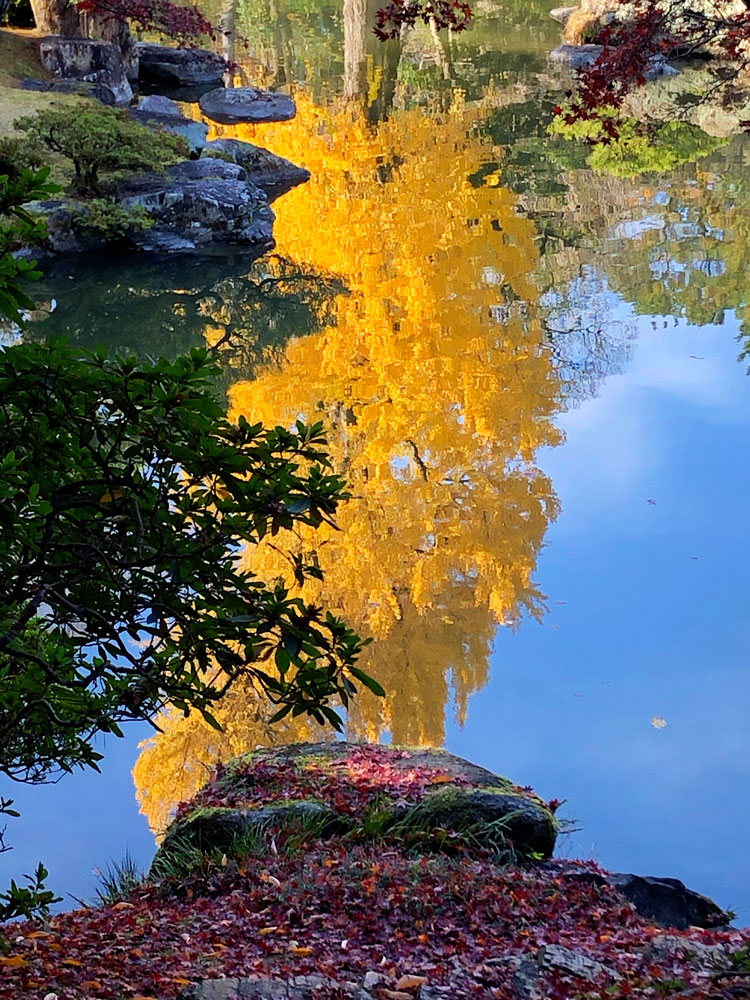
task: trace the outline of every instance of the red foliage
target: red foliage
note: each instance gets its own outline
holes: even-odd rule
[[[181,898],[165,896],[149,885],[133,893],[128,902],[53,917],[48,929],[31,922],[7,927],[11,953],[0,960],[0,1000],[42,997],[53,991],[60,1000],[128,1000],[137,996],[170,1000],[192,981],[223,976],[262,975],[284,977],[308,972],[360,982],[367,970],[377,969],[392,986],[401,974],[424,975],[433,985],[450,983],[453,1000],[491,997],[510,1000],[513,962],[547,944],[560,944],[602,963],[620,977],[618,997],[656,998],[665,994],[660,981],[679,978],[694,989],[693,1000],[716,996],[716,988],[678,956],[657,963],[643,950],[661,930],[648,925],[616,891],[596,881],[597,866],[575,862],[549,864],[533,870],[508,869],[475,857],[414,859],[382,846],[348,848],[333,842],[302,854],[274,856],[216,869],[214,875],[181,886]],[[607,974],[589,985],[560,972],[550,975],[544,991],[545,1000],[579,997],[612,999],[612,980]],[[750,935],[734,931],[692,931],[682,933],[683,939],[740,946]]]
[[[149,32],[158,32],[167,36],[182,44],[193,44],[205,36],[215,41],[218,29],[205,16],[197,6],[179,4],[170,0],[81,0],[78,5],[79,11],[105,19],[131,23],[138,31]]]
[[[746,48],[750,45],[750,10],[739,14],[729,12],[729,0],[716,0],[713,13],[707,14],[704,9],[695,10],[691,0],[619,0],[628,4],[627,18],[606,28],[598,39],[605,48],[594,64],[579,71],[577,84],[570,107],[564,111],[566,124],[597,119],[603,125],[603,137],[596,140],[606,142],[618,137],[617,118],[612,112],[619,112],[629,94],[646,83],[650,74],[670,58],[684,58],[710,49],[717,55],[725,56],[733,65],[725,71],[716,86],[726,86],[745,69],[747,58]]]
[[[459,32],[466,29],[473,15],[471,6],[462,0],[389,0],[385,7],[377,10],[375,32],[376,36],[381,40],[400,37],[402,29],[414,26],[419,19],[426,23],[433,21],[438,29],[449,28],[454,31]]]
[[[412,755],[407,750],[395,751],[387,747],[363,746],[354,749],[337,760],[315,761],[281,760],[249,757],[239,765],[233,764],[228,770],[220,764],[207,785],[188,803],[182,803],[177,810],[178,818],[201,806],[217,806],[238,808],[261,805],[286,799],[316,799],[344,815],[359,815],[377,796],[407,802],[418,802],[428,788],[447,780],[458,785],[471,785],[466,778],[449,777],[438,768],[394,766],[394,761],[406,761]]]

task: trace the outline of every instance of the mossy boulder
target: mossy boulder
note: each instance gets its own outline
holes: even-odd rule
[[[293,827],[321,840],[344,834],[355,839],[390,838],[414,841],[420,837],[453,848],[459,842],[465,848],[503,845],[515,859],[547,859],[553,853],[558,825],[551,808],[527,788],[442,750],[339,743],[305,743],[254,751],[218,767],[205,787],[188,803],[181,804],[156,857],[161,860],[180,843],[204,850],[229,850],[235,841],[255,832],[276,834]]]

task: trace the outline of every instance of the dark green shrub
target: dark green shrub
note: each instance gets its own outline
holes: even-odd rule
[[[18,120],[14,125],[31,139],[72,162],[75,170],[74,190],[84,195],[101,195],[100,175],[104,173],[159,170],[187,155],[187,146],[182,138],[163,132],[156,132],[132,120],[126,111],[92,102],[72,108],[50,108]]]
[[[88,200],[73,217],[76,228],[86,234],[104,237],[108,242],[120,240],[133,233],[145,231],[153,225],[152,217],[140,206],[129,208],[103,198]]]
[[[5,175],[12,181],[18,181],[25,169],[38,170],[43,164],[42,148],[36,143],[28,139],[15,136],[5,136],[0,138],[0,175]]]

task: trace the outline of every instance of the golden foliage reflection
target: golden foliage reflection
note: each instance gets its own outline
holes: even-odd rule
[[[387,689],[384,701],[363,694],[349,715],[351,735],[375,740],[388,731],[396,742],[442,744],[446,708],[452,701],[462,721],[470,695],[486,683],[493,634],[498,622],[511,625],[525,615],[540,616],[544,602],[532,579],[538,552],[558,505],[549,480],[534,464],[537,449],[560,441],[551,421],[560,406],[560,386],[543,340],[533,276],[537,261],[533,225],[516,209],[515,197],[482,167],[497,154],[478,135],[478,111],[457,100],[447,112],[403,111],[373,126],[355,105],[320,107],[299,92],[297,117],[292,123],[222,130],[224,135],[255,141],[311,169],[312,180],[277,202],[276,240],[283,253],[304,269],[339,277],[349,292],[338,297],[323,331],[290,342],[282,362],[231,388],[231,411],[262,422],[288,424],[297,418],[326,420],[334,466],[346,475],[354,498],[340,510],[339,531],[325,529],[282,541],[318,560],[325,576],[308,594],[373,639],[361,665]],[[171,807],[206,780],[203,765],[262,743],[315,736],[307,723],[289,723],[272,733],[264,723],[265,712],[251,691],[235,689],[215,713],[227,731],[219,735],[196,718],[166,717],[164,734],[149,742],[134,771],[142,805],[155,829],[163,825]],[[246,554],[254,570],[268,579],[288,574],[288,563],[270,543]]]

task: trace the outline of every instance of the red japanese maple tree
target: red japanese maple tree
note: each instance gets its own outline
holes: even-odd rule
[[[705,100],[722,90],[727,91],[747,74],[750,63],[750,0],[713,0],[709,3],[698,0],[613,0],[623,5],[623,15],[602,30],[597,40],[604,46],[602,52],[593,64],[579,71],[577,83],[568,106],[558,109],[567,124],[595,120],[602,123],[598,141],[618,138],[618,116],[627,97],[653,77],[668,60],[711,57],[716,67],[716,82],[700,98]]]
[[[405,28],[412,27],[420,20],[426,23],[432,22],[438,30],[449,28],[456,33],[466,29],[473,15],[471,6],[462,0],[390,0],[385,6],[377,11],[375,33],[380,40],[385,40],[398,37]]]

